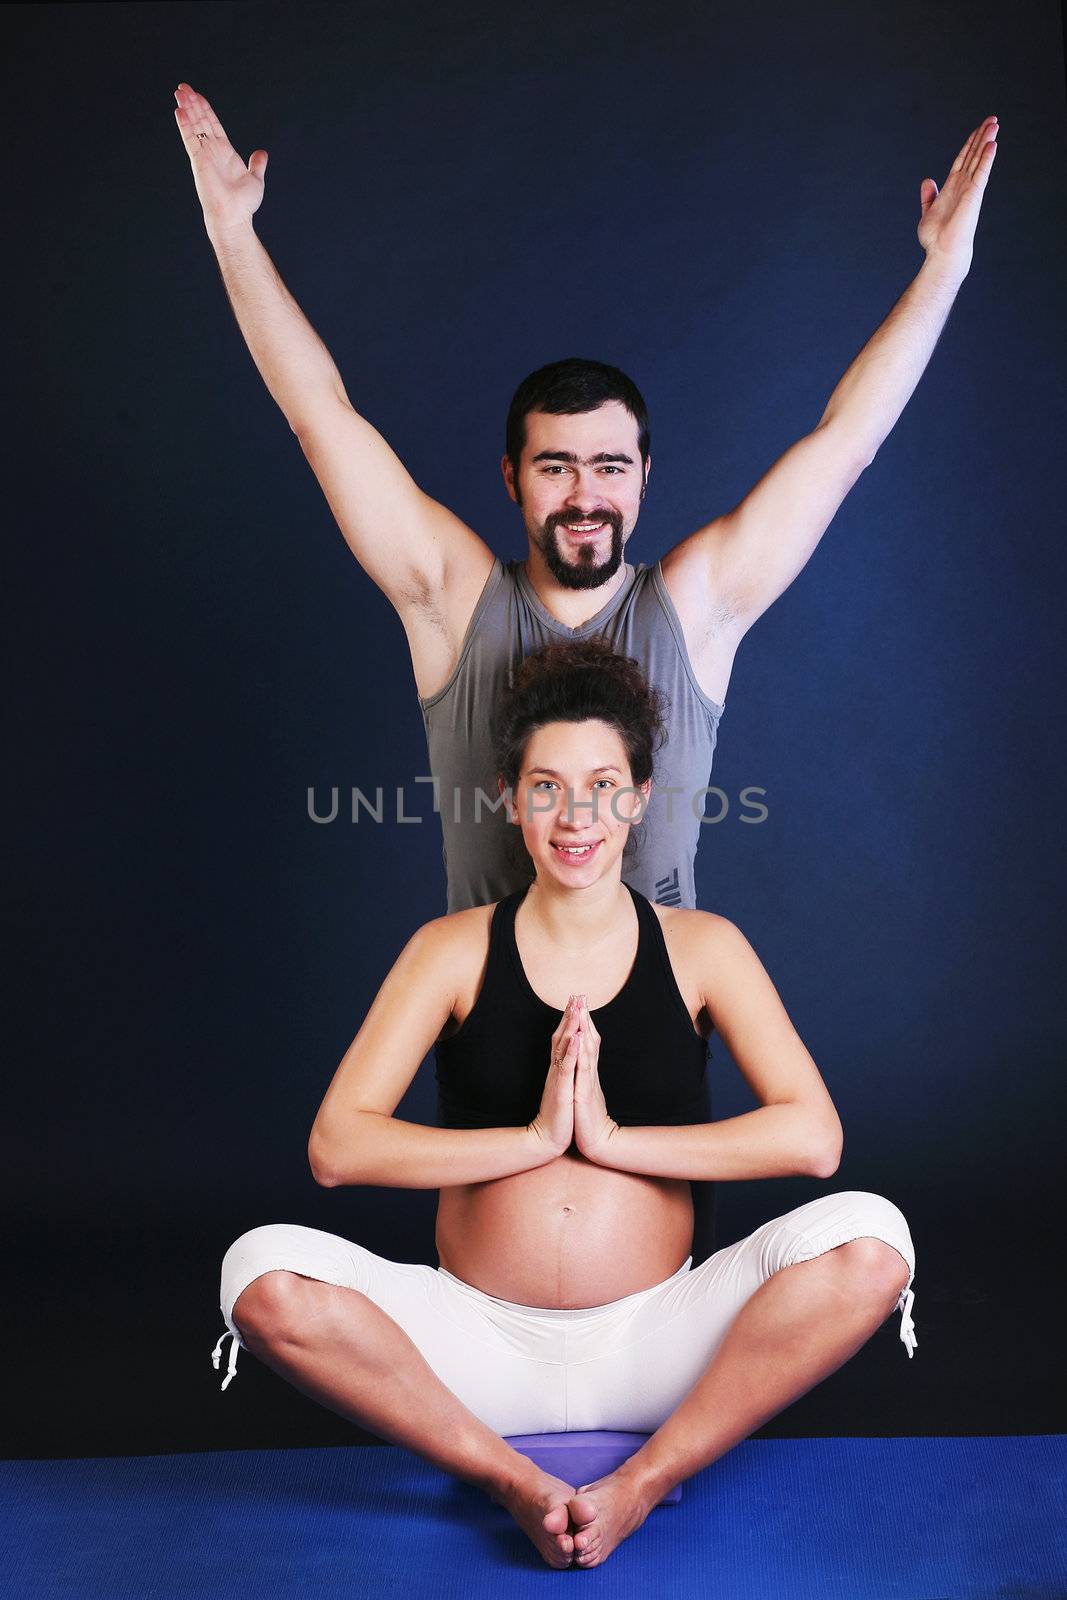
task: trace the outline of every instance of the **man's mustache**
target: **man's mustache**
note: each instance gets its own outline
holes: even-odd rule
[[[621,517],[616,513],[605,511],[581,515],[561,513],[552,514],[548,520],[547,528],[549,532],[553,532],[560,526],[565,525],[569,522],[604,523],[609,525],[614,531],[619,531],[621,527]]]

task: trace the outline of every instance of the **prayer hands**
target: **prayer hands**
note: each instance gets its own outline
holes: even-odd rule
[[[530,1126],[558,1154],[565,1152],[574,1140],[580,1153],[595,1162],[619,1127],[608,1115],[598,1073],[600,1037],[586,1005],[585,995],[571,997],[552,1039],[552,1056],[539,1111]]]
[[[596,1162],[618,1130],[618,1125],[608,1114],[598,1069],[601,1038],[593,1022],[584,994],[576,997],[573,1015],[577,1026],[578,1049],[574,1085],[574,1137],[579,1151],[590,1160]]]
[[[958,155],[940,192],[933,178],[925,178],[920,185],[921,220],[918,226],[918,239],[928,258],[938,258],[961,282],[969,270],[973,252],[973,241],[984,192],[997,150],[998,118],[988,117],[972,133]]]
[[[552,1037],[550,1064],[539,1110],[529,1127],[558,1155],[569,1149],[574,1133],[574,1084],[578,1053],[577,1030],[573,1016],[575,998],[572,997]]]

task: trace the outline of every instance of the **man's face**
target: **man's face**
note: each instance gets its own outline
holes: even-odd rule
[[[625,543],[636,524],[648,468],[642,469],[636,420],[621,402],[609,401],[588,413],[555,415],[534,411],[526,414],[526,439],[520,462],[518,486],[507,456],[502,463],[509,494],[521,507],[530,541],[540,550],[551,573],[561,585],[574,589],[599,588],[619,570]]]

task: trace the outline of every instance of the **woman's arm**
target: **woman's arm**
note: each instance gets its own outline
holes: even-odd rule
[[[674,1127],[619,1127],[612,1123],[591,1158],[601,1165],[646,1175],[695,1180],[743,1180],[796,1175],[831,1176],[839,1163],[843,1139],[842,1125],[817,1067],[797,1034],[770,979],[745,937],[732,923],[709,913],[696,912],[701,969],[707,973],[703,1000],[715,1026],[761,1106],[756,1110],[720,1122]]]
[[[316,1116],[307,1147],[314,1180],[322,1186],[367,1185],[412,1188],[436,1188],[495,1179],[541,1166],[559,1155],[538,1125],[465,1130],[440,1128],[396,1120],[392,1114],[452,1010],[461,979],[471,961],[484,962],[485,934],[474,912],[462,912],[436,919],[420,928],[407,943],[379,991],[360,1030],[340,1064]]]
[[[347,1149],[338,1152],[336,1164],[325,1170],[308,1149],[315,1178],[321,1186],[360,1185],[429,1189],[481,1182],[512,1175],[547,1163],[562,1152],[549,1148],[530,1126],[477,1129],[444,1129],[395,1119],[388,1115],[358,1111],[351,1125]]]

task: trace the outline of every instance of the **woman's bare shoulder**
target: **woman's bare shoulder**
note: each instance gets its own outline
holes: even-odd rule
[[[669,929],[671,937],[697,948],[716,948],[745,938],[736,925],[717,913],[696,909],[664,906],[650,901],[666,935]]]
[[[723,915],[698,909],[664,907],[656,905],[668,951],[677,973],[685,973],[693,991],[701,995],[706,1005],[758,965],[758,958],[740,928]]]
[[[414,936],[434,957],[462,964],[483,959],[488,945],[489,929],[496,902],[441,915],[423,924]]]

